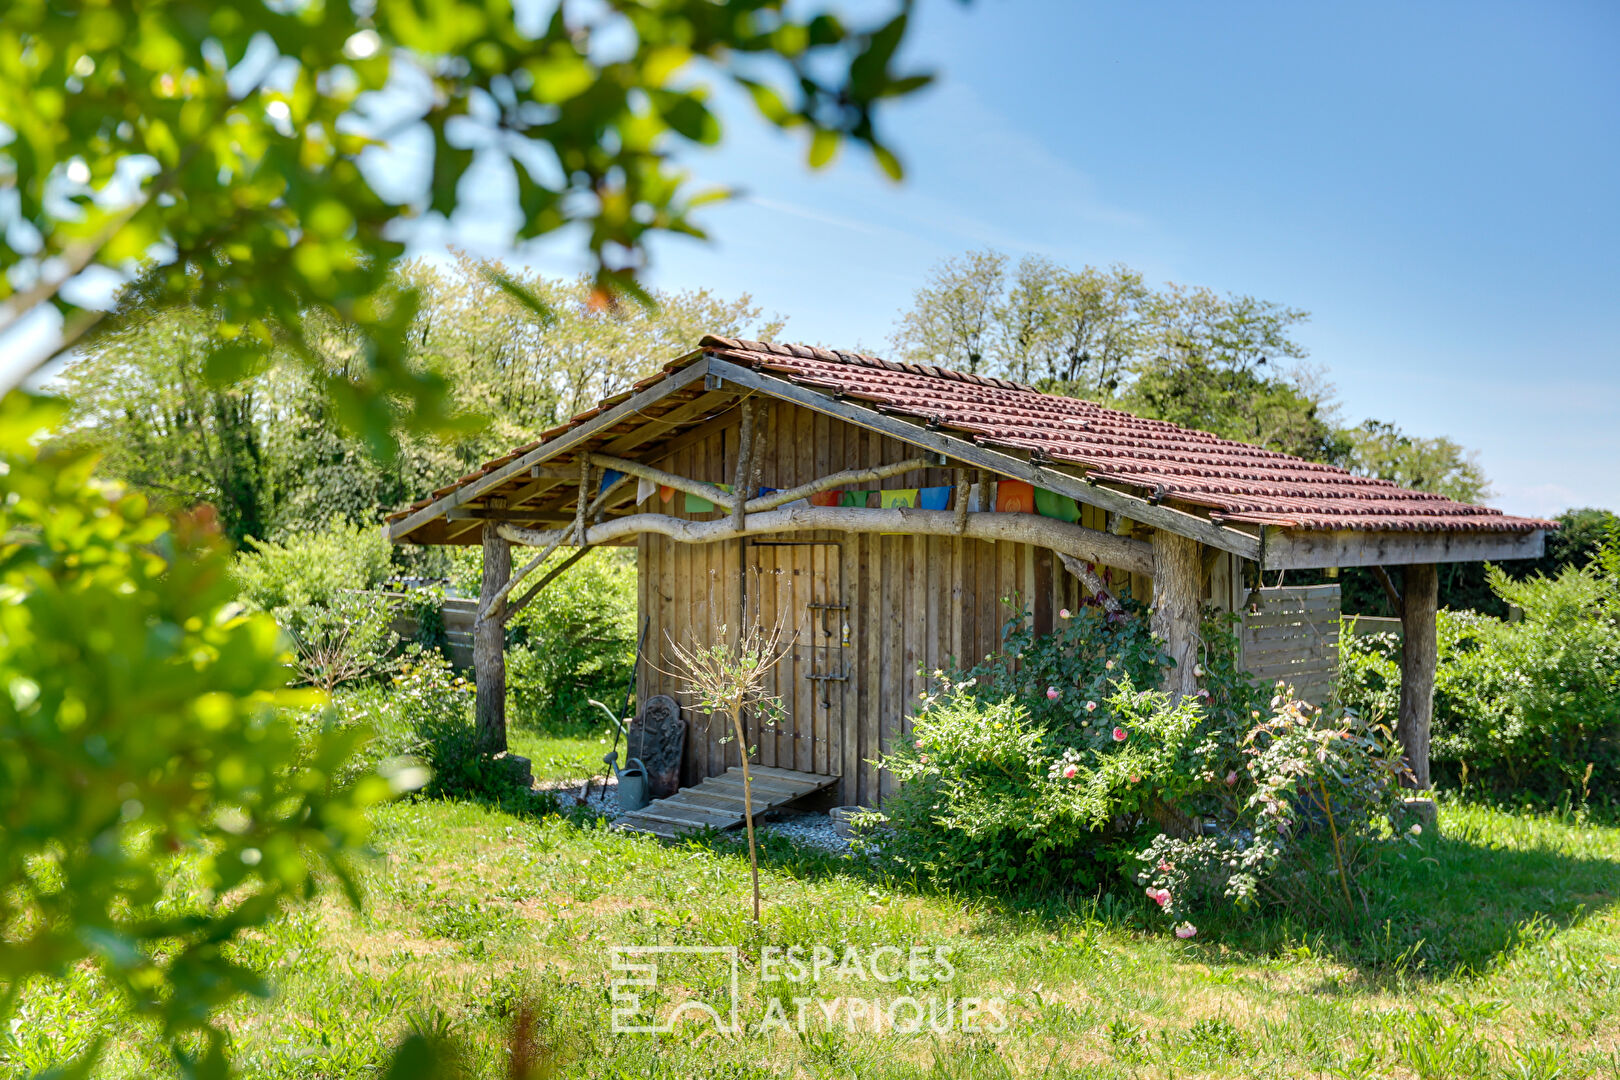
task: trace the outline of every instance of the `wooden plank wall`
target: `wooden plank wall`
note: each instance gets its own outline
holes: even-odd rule
[[[1318,705],[1328,700],[1336,680],[1340,623],[1340,586],[1336,585],[1286,586],[1259,590],[1257,610],[1244,612],[1241,638],[1244,667],[1260,682],[1271,685],[1280,680],[1292,685],[1300,698]]]
[[[968,666],[996,650],[1014,597],[1038,633],[1050,630],[1059,608],[1079,606],[1082,588],[1048,550],[1020,544],[936,537],[818,534],[777,538],[791,544],[729,542],[691,547],[652,535],[638,540],[640,609],[650,621],[646,659],[638,674],[638,699],[665,692],[682,701],[667,641],[718,643],[722,626],[736,628],[745,614],[769,626],[791,627],[801,646],[775,673],[774,686],[792,714],[782,729],[750,731],[760,762],[841,777],[839,801],[876,806],[894,786],[872,763],[910,736],[912,712],[933,671],[956,664]],[[903,460],[918,454],[914,447],[785,403],[765,402],[759,411],[766,450],[759,482],[767,487],[788,488],[846,468]],[[734,471],[738,430],[735,410],[649,463],[691,478],[729,483]],[[737,746],[721,743],[722,724],[688,712],[690,726],[683,783],[692,784],[738,762]],[[892,489],[966,483],[970,478],[951,469],[931,468],[870,485]],[[1118,592],[1129,584],[1146,600],[1149,580],[1099,568]],[[654,498],[643,509],[714,520],[721,512],[687,515],[679,493],[666,505]],[[847,604],[826,635],[810,602]],[[826,683],[828,706],[821,706],[822,686],[805,675],[831,673],[840,662],[849,680]],[[1105,528],[1103,512],[1084,507],[1083,525]]]

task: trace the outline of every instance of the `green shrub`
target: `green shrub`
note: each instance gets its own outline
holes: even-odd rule
[[[531,604],[516,615],[508,626],[507,679],[514,722],[546,729],[596,723],[596,712],[588,703],[593,698],[618,704],[630,682],[636,646],[636,569],[632,552],[616,550],[593,552],[548,585]]]
[[[238,557],[234,569],[241,597],[256,610],[270,611],[306,604],[329,604],[339,593],[375,589],[388,579],[390,572],[390,546],[376,527],[352,525],[336,515],[324,531],[296,534],[283,543],[249,540],[249,549]]]
[[[291,641],[298,681],[331,692],[335,687],[388,673],[395,666],[398,638],[391,627],[395,614],[392,603],[373,590],[389,576],[389,546],[377,529],[353,526],[336,517],[325,531],[296,536],[281,544],[250,541],[253,549],[238,556],[233,569],[242,598],[250,608],[269,612]]]
[[[1159,690],[1137,690],[1141,678],[1158,681],[1167,662],[1137,609],[1114,617],[1089,609],[1042,638],[1032,636],[1017,617],[1007,625],[1004,650],[967,673],[935,673],[940,687],[922,700],[909,740],[880,762],[901,784],[884,805],[887,826],[878,853],[900,871],[938,885],[981,890],[1067,891],[1123,877],[1136,879],[1165,914],[1180,916],[1210,901],[1252,903],[1261,893],[1329,912],[1321,897],[1348,896],[1375,842],[1392,836],[1385,820],[1399,801],[1400,756],[1386,728],[1346,715],[1326,723],[1321,712],[1282,690],[1270,698],[1239,669],[1230,617],[1207,619],[1195,675],[1200,689],[1176,702]]]
[[[1449,779],[1476,782],[1496,792],[1549,800],[1567,792],[1582,796],[1588,789],[1610,799],[1620,796],[1620,544],[1612,539],[1587,566],[1567,567],[1554,578],[1535,576],[1515,581],[1493,566],[1487,575],[1499,598],[1523,610],[1523,620],[1511,623],[1470,612],[1440,611],[1437,620],[1438,657],[1431,753],[1437,773]],[[1393,634],[1360,639],[1341,634],[1338,700],[1370,719],[1392,718],[1398,709],[1400,640]]]
[[[949,688],[915,717],[912,742],[881,762],[900,783],[899,791],[884,802],[888,828],[879,851],[895,868],[936,885],[982,890],[1037,889],[1059,881],[1079,888],[1097,883],[1101,872],[1088,815],[1081,806],[1081,787],[1061,775],[1062,766],[1052,756],[1047,729],[1032,719],[1028,706],[1010,697],[995,702]]]
[[[506,804],[531,805],[533,793],[515,781],[492,755],[478,751],[473,714],[475,693],[473,684],[453,671],[441,655],[430,650],[415,652],[393,681],[391,697],[405,735],[399,748],[415,757],[431,771],[422,793],[430,797],[485,798]]]
[[[1197,669],[1202,691],[1175,704],[1162,692],[1136,688],[1158,683],[1167,662],[1139,607],[1111,615],[1096,607],[1061,615],[1052,634],[1035,636],[1019,612],[1005,625],[1003,649],[967,672],[936,672],[937,687],[920,705],[909,740],[880,762],[901,784],[883,806],[889,824],[881,852],[901,870],[940,885],[983,890],[1084,888],[1106,878],[1129,837],[1158,828],[1184,828],[1214,779],[1213,761],[1237,761],[1234,732],[1259,693],[1235,667],[1235,639],[1219,621],[1206,628],[1206,652]]]
[[[1347,713],[1332,714],[1282,693],[1273,698],[1268,716],[1256,722],[1241,742],[1247,762],[1242,774],[1228,773],[1223,783],[1231,794],[1232,811],[1189,837],[1163,832],[1135,857],[1142,867],[1137,877],[1148,895],[1171,918],[1227,901],[1246,907],[1265,899],[1299,911],[1330,917],[1356,914],[1365,904],[1356,881],[1384,842],[1400,839],[1389,826],[1401,807],[1402,753],[1390,730]]]

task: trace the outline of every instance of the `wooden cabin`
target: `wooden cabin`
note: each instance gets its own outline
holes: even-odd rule
[[[1323,687],[1335,657],[1323,633],[1325,602],[1261,609],[1255,588],[1277,570],[1360,565],[1397,566],[1405,643],[1399,733],[1424,787],[1434,671],[1437,562],[1539,557],[1548,523],[1470,505],[1002,380],[818,348],[705,337],[697,348],[630,389],[391,517],[384,528],[394,543],[482,544],[485,572],[474,647],[480,733],[490,749],[505,749],[503,623],[590,546],[635,545],[646,650],[637,671],[638,700],[678,692],[668,646],[719,644],[746,624],[781,629],[786,652],[772,676],[785,713],[777,724],[750,726],[759,764],[834,778],[841,801],[876,806],[893,783],[872,764],[909,731],[911,711],[931,671],[991,654],[1009,617],[1021,610],[1037,632],[1049,631],[1060,609],[1115,602],[1126,591],[1151,605],[1153,625],[1174,660],[1169,690],[1189,693],[1202,606],[1253,611],[1244,660],[1258,674]],[[690,710],[682,782],[690,786],[739,762],[722,724]],[[540,576],[534,570],[564,547],[570,559]]]

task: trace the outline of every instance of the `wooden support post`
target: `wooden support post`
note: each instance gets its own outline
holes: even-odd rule
[[[1165,690],[1176,698],[1192,693],[1198,687],[1193,671],[1197,662],[1202,588],[1202,550],[1200,542],[1157,528],[1152,536],[1153,572],[1152,630],[1164,640],[1166,652],[1176,664],[1165,675]]]
[[[511,573],[511,550],[509,541],[500,535],[498,523],[490,522],[483,526],[483,563],[480,614],[473,627],[473,641],[476,700],[475,712],[477,746],[481,752],[493,754],[507,750],[505,710],[506,698],[506,676],[504,652],[504,588]]]
[[[1430,788],[1429,754],[1430,732],[1437,658],[1436,615],[1438,603],[1438,574],[1435,564],[1415,564],[1404,567],[1404,587],[1402,591],[1402,623],[1401,690],[1396,736],[1404,751],[1412,776],[1410,784],[1419,789]]]

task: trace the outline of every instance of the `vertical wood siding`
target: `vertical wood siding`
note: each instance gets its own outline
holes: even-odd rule
[[[894,785],[872,762],[910,737],[912,712],[935,669],[971,665],[997,649],[1003,624],[1020,610],[1038,632],[1050,631],[1061,608],[1078,608],[1083,590],[1049,550],[1022,544],[941,537],[807,533],[777,538],[784,543],[737,541],[691,546],[644,534],[638,541],[640,611],[649,624],[645,660],[638,673],[638,700],[663,692],[680,700],[690,721],[683,784],[693,784],[739,761],[736,743],[722,743],[723,723],[694,713],[680,694],[667,641],[704,646],[721,643],[748,618],[791,633],[800,644],[774,673],[773,686],[790,714],[778,728],[750,726],[758,763],[840,776],[840,801],[876,806]],[[904,460],[918,452],[904,443],[780,402],[761,402],[759,420],[763,451],[759,483],[783,489],[847,468]],[[697,442],[649,463],[695,479],[730,483],[736,466],[738,427],[735,412]],[[905,488],[965,483],[971,475],[948,468],[931,468],[886,480],[872,487]],[[1098,567],[1116,592],[1133,583],[1146,600],[1145,579]],[[643,508],[711,520],[722,511],[687,515],[679,492],[671,502]],[[1103,512],[1083,506],[1081,524],[1105,529]],[[847,681],[816,681],[806,676],[847,672]],[[841,603],[844,611],[806,605]]]

